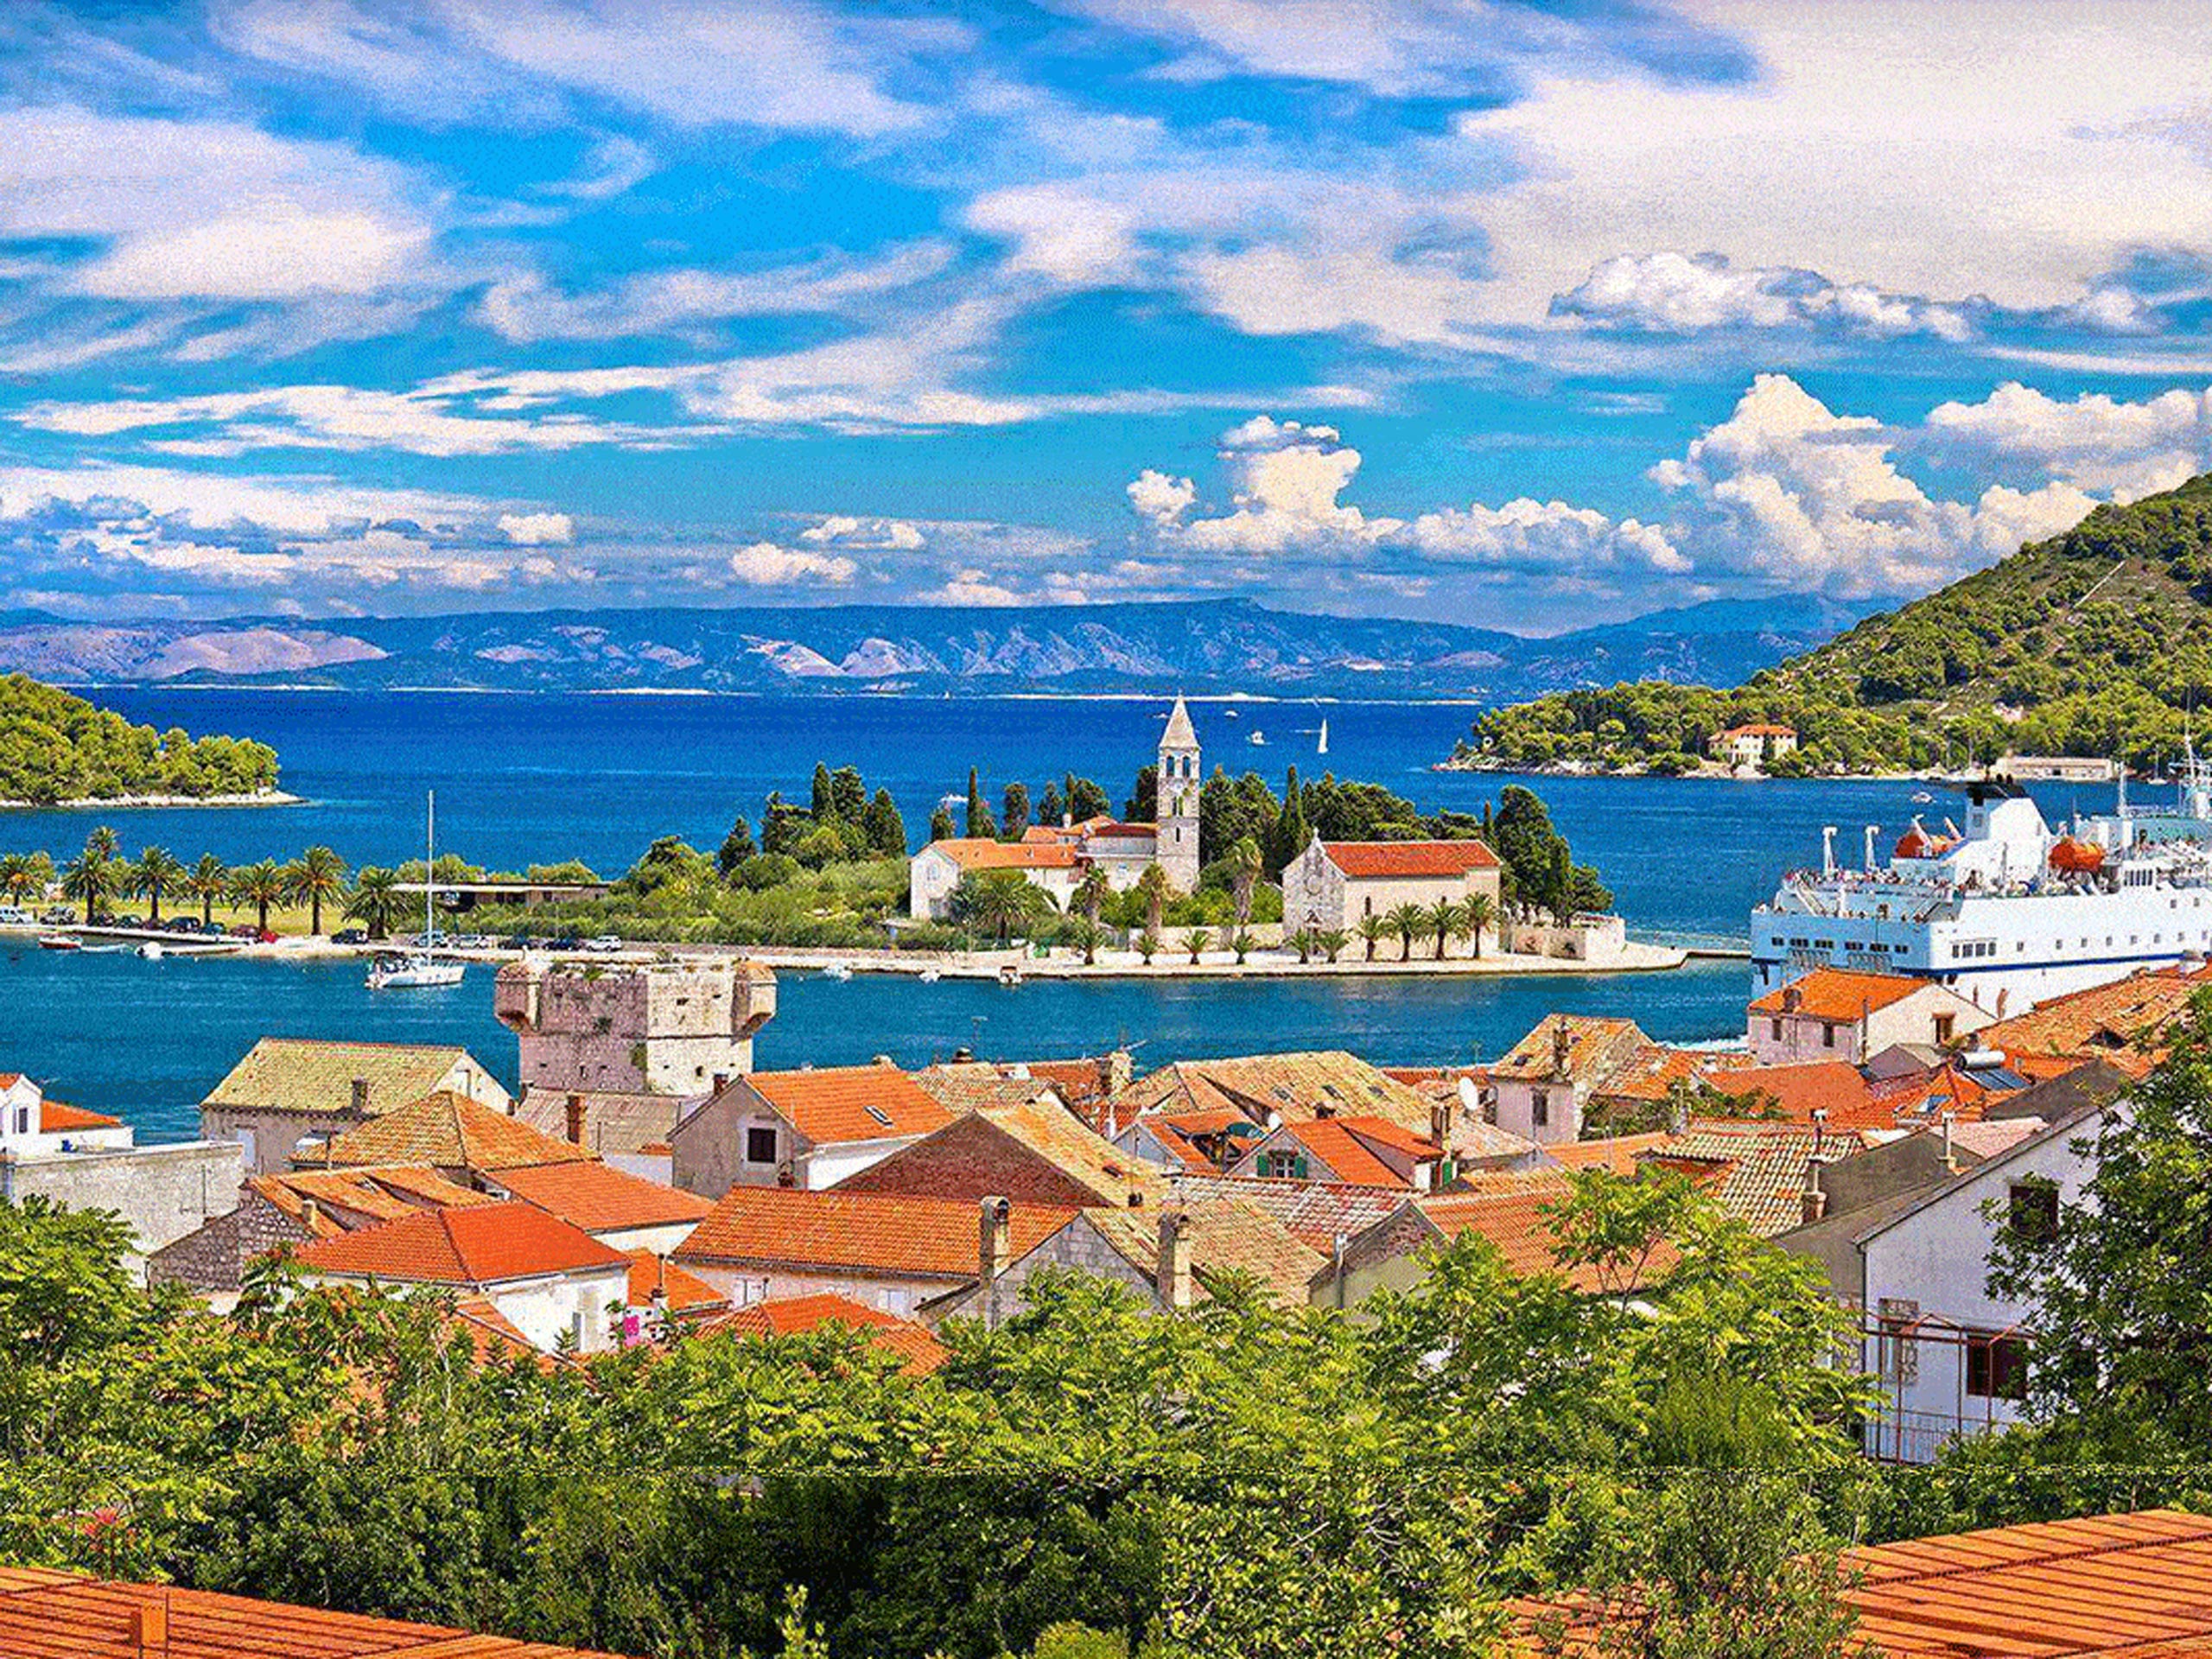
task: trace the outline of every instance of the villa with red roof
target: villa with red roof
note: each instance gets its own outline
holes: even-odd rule
[[[734,1185],[825,1187],[839,1183],[953,1122],[955,1114],[905,1071],[885,1064],[751,1073],[730,1078],[674,1130],[670,1141],[675,1185],[715,1199]]]
[[[1402,904],[1430,909],[1440,901],[1460,903],[1480,896],[1496,911],[1501,901],[1503,864],[1494,851],[1480,840],[1381,842],[1325,842],[1317,836],[1283,871],[1285,929],[1353,931],[1364,916],[1385,917]],[[1485,940],[1496,938],[1495,925],[1484,929]]]
[[[1893,974],[1848,970],[1822,966],[1750,1002],[1747,1013],[1746,1041],[1756,1060],[1765,1066],[1835,1060],[1858,1065],[1895,1045],[1949,1048],[1989,1024],[1992,1017],[1958,993],[1930,979]]]

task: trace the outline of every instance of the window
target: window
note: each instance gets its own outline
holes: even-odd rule
[[[1532,1122],[1536,1128],[1548,1126],[1549,1120],[1549,1099],[1548,1090],[1537,1090],[1532,1093]]]
[[[1770,1038],[1775,1040],[1780,1040],[1783,1036],[1783,1020],[1779,1018],[1773,1018],[1770,1022]]]
[[[2018,1402],[2026,1397],[2028,1342],[2020,1337],[1969,1332],[1967,1337],[1967,1394],[1971,1397]]]
[[[1832,1048],[1835,1046],[1836,1033],[1836,1027],[1832,1023],[1824,1023],[1822,1028],[1822,1039],[1824,1047]]]
[[[1303,1154],[1294,1149],[1279,1148],[1263,1152],[1258,1160],[1258,1173],[1261,1177],[1268,1179],[1297,1179],[1305,1177],[1307,1166]]]
[[[1937,1046],[1948,1046],[1954,1040],[1955,1016],[1948,1013],[1936,1015],[1933,1021],[1935,1039]]]
[[[773,1164],[778,1161],[778,1134],[773,1127],[749,1126],[746,1132],[746,1156],[748,1162],[755,1164]]]
[[[2056,1239],[2059,1227],[2059,1196],[2056,1185],[2044,1179],[2012,1183],[2008,1189],[2007,1228],[2014,1237],[2033,1243]]]

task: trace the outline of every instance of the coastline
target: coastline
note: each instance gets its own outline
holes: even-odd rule
[[[1700,781],[1726,783],[1872,782],[1916,782],[1963,784],[1980,779],[1967,775],[1936,770],[1894,770],[1783,775],[1706,766],[1681,772],[1659,773],[1643,766],[1608,767],[1574,762],[1548,762],[1530,766],[1485,760],[1459,760],[1450,758],[1429,766],[1429,772],[1531,777],[1638,780],[1656,778],[1665,781]]]
[[[113,797],[73,798],[48,804],[16,799],[0,799],[0,810],[32,811],[93,810],[201,807],[225,808],[307,805],[307,798],[274,789],[264,791],[196,796],[172,794],[130,794]]]

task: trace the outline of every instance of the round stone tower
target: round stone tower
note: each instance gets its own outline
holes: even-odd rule
[[[1200,748],[1184,698],[1179,695],[1163,733],[1159,751],[1156,798],[1157,860],[1177,890],[1188,893],[1197,889],[1202,861],[1199,843]]]

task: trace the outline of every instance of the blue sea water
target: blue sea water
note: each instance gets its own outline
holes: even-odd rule
[[[1009,777],[1040,785],[1070,770],[1097,778],[1119,800],[1156,742],[1164,706],[1117,700],[695,697],[119,690],[96,697],[135,721],[257,737],[276,746],[302,807],[0,812],[0,850],[73,851],[96,823],[113,823],[129,851],[156,842],[188,861],[209,849],[234,864],[327,842],[352,862],[393,862],[419,851],[424,791],[438,790],[441,846],[498,868],[580,857],[604,873],[624,869],[655,836],[674,832],[710,849],[741,809],[753,820],[770,788],[804,801],[816,760],[854,764],[894,795],[918,842],[933,804],[978,766],[994,800]],[[967,1045],[991,1057],[1064,1056],[1131,1042],[1146,1065],[1183,1056],[1340,1046],[1382,1062],[1439,1063],[1494,1057],[1552,1009],[1630,1015],[1662,1040],[1699,1040],[1740,1032],[1746,973],[1725,960],[1671,974],[1479,981],[1033,982],[1019,988],[862,976],[845,983],[787,975],[779,1014],[760,1039],[763,1066],[849,1062],[883,1053],[915,1064]],[[487,970],[451,991],[369,995],[353,963],[311,965],[43,953],[20,944],[0,950],[0,1067],[39,1076],[58,1097],[125,1116],[149,1136],[188,1133],[196,1102],[261,1034],[461,1041],[512,1083],[516,1046],[492,1018]],[[1637,936],[1741,940],[1749,912],[1788,868],[1817,861],[1822,825],[1837,824],[1839,855],[1854,857],[1867,823],[1894,836],[1916,811],[1937,823],[1956,798],[1914,804],[1916,785],[1544,779],[1532,781],[1581,858],[1598,865]],[[1244,703],[1233,719],[1211,702],[1193,710],[1209,766],[1259,769],[1279,786],[1286,766],[1384,784],[1427,808],[1477,808],[1510,779],[1432,771],[1473,714],[1451,705]],[[2109,804],[2109,789],[2039,791],[2049,812]],[[1332,753],[1319,759],[1312,730],[1327,715]]]

